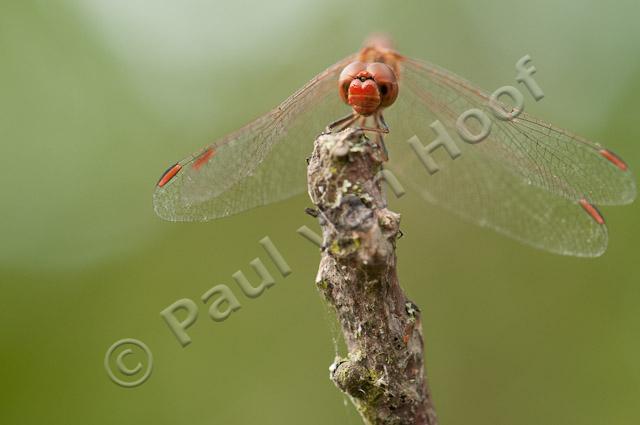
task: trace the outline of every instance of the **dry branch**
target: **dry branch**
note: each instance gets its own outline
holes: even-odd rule
[[[419,309],[407,299],[399,284],[397,276],[395,247],[399,232],[400,215],[389,210],[377,176],[382,167],[382,153],[378,145],[369,141],[361,131],[348,129],[340,133],[319,136],[314,145],[314,151],[308,166],[308,188],[311,199],[318,209],[318,215],[323,234],[322,256],[316,283],[326,300],[336,312],[348,351],[347,358],[337,358],[331,368],[331,379],[353,402],[366,424],[381,425],[436,425],[437,420],[424,375],[423,342]]]

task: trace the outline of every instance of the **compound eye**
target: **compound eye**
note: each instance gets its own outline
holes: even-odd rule
[[[356,61],[346,66],[342,71],[339,77],[338,84],[339,94],[342,100],[346,103],[348,103],[348,89],[350,84],[353,79],[357,78],[357,75],[362,71],[366,69],[366,64],[362,62]]]
[[[379,84],[379,89],[381,96],[381,107],[387,107],[394,103],[398,95],[398,86],[395,82],[393,83],[383,83]]]
[[[381,107],[387,107],[394,103],[398,95],[398,88],[397,79],[395,73],[388,65],[381,63],[372,63],[367,66],[367,70],[371,73],[374,80],[378,85],[381,97]]]

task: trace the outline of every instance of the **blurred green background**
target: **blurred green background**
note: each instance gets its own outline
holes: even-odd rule
[[[294,232],[299,225],[317,226],[302,210],[310,204],[305,196],[212,223],[165,223],[155,216],[150,199],[155,183],[166,166],[273,107],[318,72],[358,48],[369,32],[388,31],[402,53],[440,64],[490,90],[513,82],[515,60],[529,52],[546,98],[527,107],[533,114],[605,144],[640,171],[638,100],[640,93],[640,4],[635,0],[607,4],[599,1],[336,1],[74,0],[0,1],[0,138],[3,188],[0,228],[0,340],[0,424],[329,424],[359,424],[358,416],[328,380],[328,367],[334,357],[333,323],[313,285],[319,253]],[[640,204],[605,209],[611,238],[607,254],[597,259],[567,258],[541,252],[463,222],[409,195],[391,204],[403,217],[404,237],[399,244],[400,282],[423,311],[427,371],[442,425],[636,424],[640,422],[640,282],[638,241]],[[257,256],[267,259],[257,241],[268,234],[294,270],[285,280],[267,263],[279,281],[258,299],[239,298],[244,307],[222,324],[212,322],[198,297],[219,282],[233,285],[232,274],[241,268],[254,280],[248,262]],[[126,337],[140,338],[155,356],[154,372],[148,382],[134,389],[119,388],[106,377],[103,354],[113,342]],[[182,349],[159,316],[161,309],[186,296],[202,306],[198,322],[189,331],[194,343]]]

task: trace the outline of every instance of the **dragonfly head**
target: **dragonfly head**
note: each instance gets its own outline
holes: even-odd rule
[[[343,70],[339,78],[339,89],[340,95],[344,102],[350,105],[356,113],[365,116],[371,115],[381,108],[390,106],[396,100],[398,93],[398,86],[395,74],[391,68],[386,64],[377,62],[367,63],[358,61],[350,64]]]

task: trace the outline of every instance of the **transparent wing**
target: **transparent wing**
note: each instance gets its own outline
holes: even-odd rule
[[[391,129],[387,144],[391,159],[389,167],[402,183],[412,187],[428,201],[441,205],[467,220],[489,227],[530,245],[559,254],[582,256],[599,256],[606,250],[607,231],[601,216],[593,204],[625,204],[633,201],[636,192],[634,177],[620,159],[599,145],[537,120],[524,113],[513,121],[500,121],[494,117],[487,106],[489,96],[461,78],[432,64],[406,59],[401,67],[399,100],[385,114]],[[431,154],[440,170],[431,176],[406,141],[416,134],[424,146],[438,137],[430,125],[436,120],[440,121],[462,153],[454,160],[442,146]],[[476,144],[467,143],[458,137],[456,121],[462,113],[473,108],[484,110],[492,123],[489,137]],[[469,120],[469,129],[476,134],[480,128]]]
[[[348,108],[341,102],[337,93],[337,79],[340,72],[355,56],[350,56],[325,70],[270,112],[237,131],[215,142],[171,167],[162,177],[155,190],[153,200],[156,213],[164,219],[174,221],[202,221],[230,215],[255,207],[286,199],[306,190],[306,158],[310,155],[314,138],[331,122],[340,117],[341,111],[348,114]]]

